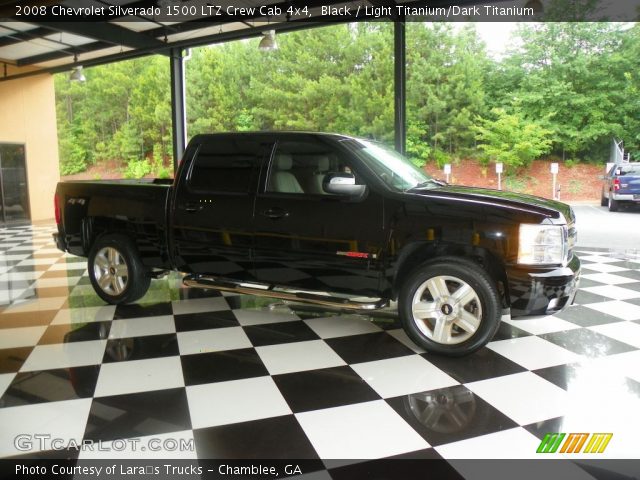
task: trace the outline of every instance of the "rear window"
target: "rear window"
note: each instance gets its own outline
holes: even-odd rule
[[[617,174],[621,176],[628,175],[640,175],[640,164],[629,164],[627,165],[622,165],[618,167],[619,171],[621,171]]]
[[[252,182],[255,176],[265,148],[261,143],[253,139],[238,136],[226,138],[216,138],[201,144],[195,159],[189,178],[189,185],[191,189],[200,191],[228,193],[248,193]]]

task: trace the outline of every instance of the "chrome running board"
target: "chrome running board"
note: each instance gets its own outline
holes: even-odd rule
[[[189,275],[183,279],[183,284],[189,287],[209,289],[258,296],[274,298],[287,301],[306,303],[350,310],[360,310],[369,311],[384,308],[389,305],[389,300],[385,299],[380,299],[369,302],[353,300],[346,298],[319,295],[315,293],[304,291],[295,291],[283,289],[278,289],[274,286],[265,286],[241,283],[237,283],[227,279],[222,279],[210,276],[202,275]]]

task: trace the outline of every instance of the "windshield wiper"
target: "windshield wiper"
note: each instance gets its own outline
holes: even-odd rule
[[[428,180],[421,182],[407,190],[411,190],[426,187],[431,184],[435,184],[437,186],[445,186],[448,184],[445,182],[440,180],[434,179],[428,179]]]

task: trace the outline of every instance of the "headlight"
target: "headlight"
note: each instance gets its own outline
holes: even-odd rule
[[[521,224],[519,232],[518,263],[523,264],[535,265],[558,264],[565,264],[567,260],[567,255],[568,251],[566,239],[566,227],[557,225],[545,225]]]

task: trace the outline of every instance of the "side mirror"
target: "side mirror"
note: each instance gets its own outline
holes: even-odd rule
[[[366,191],[366,185],[356,185],[354,175],[350,173],[336,172],[325,175],[323,182],[323,188],[325,192],[338,195],[358,197],[363,195]]]
[[[609,178],[605,175],[602,175],[597,178],[600,180],[606,180]]]

